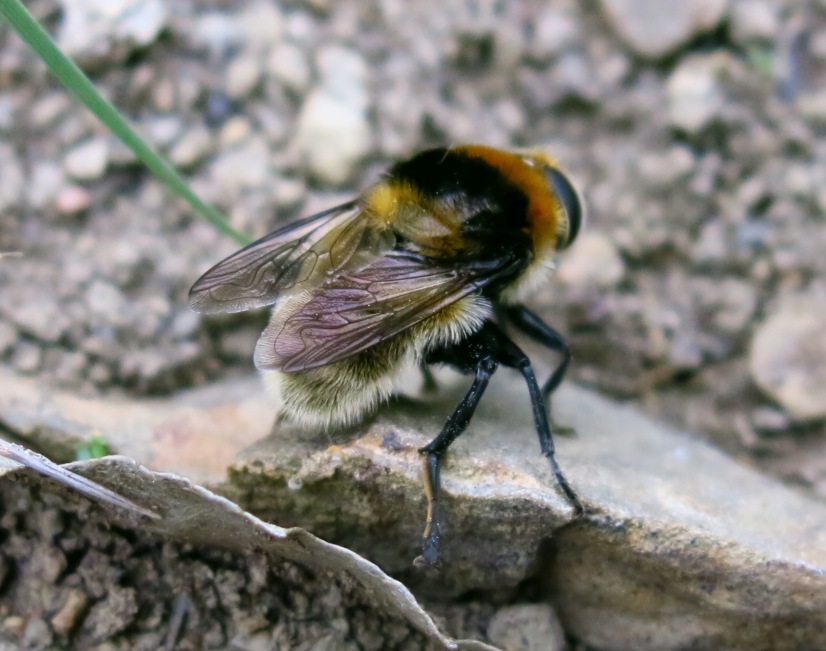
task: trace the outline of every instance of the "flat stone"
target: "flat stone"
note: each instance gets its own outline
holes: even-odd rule
[[[195,481],[217,484],[225,480],[227,466],[239,452],[266,435],[269,430],[273,412],[256,378],[250,378],[249,382],[180,394],[173,400],[125,400],[112,397],[102,400],[78,397],[66,392],[57,391],[31,380],[0,371],[0,422],[18,434],[33,447],[45,450],[51,457],[74,458],[74,450],[98,434],[105,439],[110,449],[129,456],[157,470],[176,471]]]
[[[230,464],[241,444],[261,436],[272,411],[251,379],[189,392],[166,401],[81,400],[7,373],[0,373],[0,422],[20,440],[30,440],[44,450],[96,431],[116,450],[127,452],[157,468],[201,477],[259,517],[286,527],[299,526],[365,556],[418,592],[441,600],[475,590],[506,595],[536,573],[553,587],[546,601],[559,615],[566,634],[593,648],[651,650],[706,648],[759,651],[826,647],[822,615],[826,608],[826,506],[735,462],[709,445],[641,416],[637,411],[565,384],[555,398],[556,421],[576,428],[576,438],[556,437],[559,464],[590,511],[575,520],[539,451],[526,392],[519,377],[505,370],[497,373],[465,436],[450,449],[442,475],[447,524],[442,543],[444,565],[437,577],[411,570],[424,519],[419,448],[434,437],[467,388],[467,379],[440,372],[440,391],[425,400],[400,399],[367,423],[342,432],[311,431],[282,423],[269,436],[245,449],[230,468],[230,483],[223,483],[221,467]],[[245,544],[238,525],[195,515],[190,489],[165,496],[156,478],[135,488],[104,471],[91,477],[139,504],[156,505],[166,518],[186,513],[175,525],[178,536],[203,521],[199,535],[216,544]]]

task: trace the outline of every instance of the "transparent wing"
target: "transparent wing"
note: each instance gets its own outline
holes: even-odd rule
[[[311,291],[308,301],[297,300],[299,307],[294,311],[289,304],[284,307],[286,314],[275,317],[256,345],[255,361],[258,368],[293,372],[330,364],[371,347],[435,314],[443,308],[480,289],[496,278],[512,269],[514,265],[510,259],[493,261],[444,265],[437,265],[422,256],[394,251],[375,259],[363,267],[352,272],[346,271]]]
[[[371,259],[393,244],[392,232],[378,232],[363,215],[356,201],[351,201],[280,229],[249,245],[211,268],[194,284],[189,293],[189,301],[191,309],[203,313],[232,313],[269,305],[298,289],[304,290],[315,282],[321,283],[326,276],[350,263]]]

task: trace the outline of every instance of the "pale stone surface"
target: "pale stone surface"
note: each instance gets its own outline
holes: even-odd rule
[[[443,473],[447,525],[442,547],[445,564],[438,576],[414,571],[409,565],[416,552],[424,516],[418,449],[436,434],[466,388],[467,381],[443,373],[441,390],[422,403],[402,398],[366,425],[344,432],[309,432],[282,423],[273,434],[248,448],[231,469],[231,483],[219,489],[255,514],[283,526],[300,526],[365,556],[421,594],[444,598],[474,590],[506,596],[538,567],[553,587],[551,602],[566,632],[596,649],[647,649],[720,648],[739,650],[822,648],[826,643],[821,614],[826,610],[826,507],[733,461],[709,446],[642,417],[635,411],[571,386],[562,387],[555,404],[557,421],[576,428],[577,438],[557,438],[559,463],[591,512],[585,517],[572,521],[570,507],[559,493],[538,450],[525,389],[515,376],[502,370],[494,380],[467,432],[451,449]],[[19,438],[32,440],[45,450],[73,434],[76,440],[97,431],[114,447],[162,468],[220,483],[220,469],[243,444],[259,437],[271,412],[252,380],[191,392],[168,402],[106,403],[68,397],[6,374],[0,376],[0,422]],[[118,481],[93,477],[117,491]],[[553,539],[553,554],[542,553],[548,539]],[[125,496],[141,504],[138,492]]]
[[[225,479],[227,466],[238,452],[265,436],[270,429],[273,409],[266,401],[255,377],[248,382],[181,393],[173,401],[152,399],[127,401],[113,397],[105,400],[84,398],[53,390],[30,379],[19,377],[7,372],[0,372],[0,422],[18,438],[56,458],[74,458],[74,450],[95,436],[102,436],[112,450],[130,457],[157,470],[177,472],[194,481],[216,484]]]

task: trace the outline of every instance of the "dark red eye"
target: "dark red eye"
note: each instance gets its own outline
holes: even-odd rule
[[[558,170],[552,167],[547,167],[544,172],[546,178],[566,212],[568,220],[568,228],[567,237],[559,243],[557,248],[562,249],[566,248],[572,244],[576,238],[580,228],[582,219],[582,204],[578,193],[566,176]]]

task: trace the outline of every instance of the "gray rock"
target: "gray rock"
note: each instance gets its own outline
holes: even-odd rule
[[[58,91],[47,94],[34,104],[31,109],[27,114],[27,118],[32,126],[39,128],[53,127],[60,117],[72,109],[73,105],[71,96],[62,91]]]
[[[325,183],[342,184],[352,175],[354,165],[368,154],[372,146],[371,132],[367,113],[369,105],[366,83],[366,64],[356,51],[337,46],[328,46],[318,54],[318,65],[321,75],[320,84],[311,92],[302,106],[293,143],[310,173]]]
[[[283,40],[282,36],[284,29],[284,18],[279,9],[279,5],[265,0],[258,1],[245,4],[243,9],[237,16],[238,29],[243,38],[244,44],[248,49],[259,52],[267,52],[276,44]]]
[[[533,23],[533,34],[530,44],[530,53],[535,57],[541,60],[550,58],[564,52],[581,38],[579,18],[573,5],[560,6],[553,4],[549,4],[540,10]]]
[[[735,0],[730,10],[730,28],[732,37],[735,42],[742,44],[760,40],[772,42],[776,39],[780,25],[779,7],[774,3],[768,0]]]
[[[57,163],[48,160],[38,162],[33,165],[29,182],[26,189],[28,203],[31,207],[39,210],[54,204],[64,186],[66,179],[63,168]]]
[[[638,168],[642,181],[653,188],[668,188],[678,181],[687,177],[694,171],[696,163],[695,157],[689,149],[684,146],[675,145],[662,152],[647,152],[641,153],[638,162]]]
[[[30,341],[20,340],[15,347],[11,359],[11,363],[12,367],[23,373],[34,373],[41,368],[43,356],[43,349],[38,345]]]
[[[26,622],[24,635],[22,641],[26,649],[44,649],[50,646],[53,640],[54,635],[46,621],[38,617],[33,617]]]
[[[106,138],[98,137],[86,141],[74,146],[67,153],[64,159],[64,166],[69,176],[80,181],[90,181],[99,179],[106,170],[109,158],[109,146]]]
[[[138,606],[134,588],[125,588],[117,586],[110,586],[107,590],[106,599],[94,604],[82,625],[83,632],[88,634],[93,640],[100,641],[105,640],[110,637],[128,627],[137,614]]]
[[[608,237],[600,233],[592,231],[580,235],[565,256],[558,273],[559,280],[568,285],[581,288],[586,287],[610,287],[618,283],[622,278],[625,272],[625,265],[617,249]]]
[[[154,42],[166,24],[169,15],[164,0],[108,0],[104,3],[94,0],[60,0],[63,16],[58,35],[58,43],[69,55],[85,63],[109,64],[126,56],[134,49],[144,47]]]
[[[0,213],[5,210],[19,206],[24,196],[25,182],[22,166],[12,146],[8,144],[0,142]]]
[[[280,84],[288,90],[298,95],[305,93],[309,87],[311,79],[311,70],[304,50],[291,43],[285,42],[276,45],[272,51],[267,63],[267,72]]]
[[[192,336],[197,330],[200,324],[200,320],[197,314],[188,309],[183,309],[175,314],[169,326],[169,332],[175,339],[186,339]]]
[[[17,102],[20,100],[7,96],[5,97],[0,97],[0,131],[5,133],[11,130],[15,122],[15,110]]]
[[[269,163],[269,151],[266,143],[261,139],[252,139],[234,148],[224,151],[214,159],[210,166],[210,175],[216,188],[221,195],[232,199],[241,189],[261,187],[265,185],[270,178]]]
[[[95,323],[100,324],[117,325],[125,322],[128,317],[128,312],[125,297],[119,288],[105,280],[97,279],[92,282],[86,290],[85,295],[86,303]]]
[[[181,137],[169,151],[170,160],[175,166],[185,169],[193,168],[210,156],[214,149],[213,139],[210,133],[205,127],[198,125],[187,129]]]
[[[185,31],[184,35],[194,47],[206,49],[211,59],[220,60],[224,58],[229,51],[241,45],[243,41],[243,35],[238,24],[229,13],[221,11],[206,11],[195,16],[191,23]]]
[[[693,134],[699,132],[721,113],[725,103],[725,96],[719,82],[719,76],[726,63],[727,55],[722,52],[708,55],[695,55],[684,58],[668,80],[666,88],[668,100],[668,110],[670,122],[676,127]]]
[[[69,328],[70,322],[61,306],[53,295],[42,295],[34,294],[27,296],[13,307],[4,306],[9,312],[20,330],[42,341],[54,343],[58,341]]]
[[[500,608],[489,622],[487,634],[492,643],[508,651],[565,651],[567,647],[564,632],[557,616],[553,609],[548,604],[523,604]]]
[[[602,0],[602,7],[610,23],[622,39],[638,54],[644,57],[657,58],[664,56],[675,50],[698,34],[713,28],[722,20],[727,10],[728,0],[686,0],[675,3],[667,3],[656,0]]]
[[[141,130],[154,146],[161,149],[166,149],[178,138],[184,127],[183,121],[180,117],[173,115],[157,116],[143,122]]]
[[[711,300],[713,310],[710,319],[714,326],[724,333],[738,333],[744,330],[751,323],[758,306],[758,293],[756,288],[753,284],[738,278],[727,277],[721,279],[717,278],[714,282],[714,287],[709,289],[707,295]]]
[[[264,66],[260,54],[250,52],[234,59],[226,70],[224,86],[228,96],[237,100],[244,99],[253,92],[260,82],[264,72]]]
[[[0,321],[0,354],[1,354],[10,349],[17,340],[17,332],[16,328],[6,321]]]
[[[819,89],[815,89],[800,96],[798,104],[802,115],[815,125],[821,126],[826,125],[826,91]]]
[[[305,200],[307,193],[307,187],[305,182],[301,178],[287,177],[280,177],[274,182],[273,195],[273,199],[279,207],[290,210],[296,208]]]
[[[782,405],[794,421],[807,421],[826,418],[826,316],[826,299],[815,296],[797,296],[785,300],[756,330],[753,337],[750,356],[751,372],[755,382],[765,393]]]

